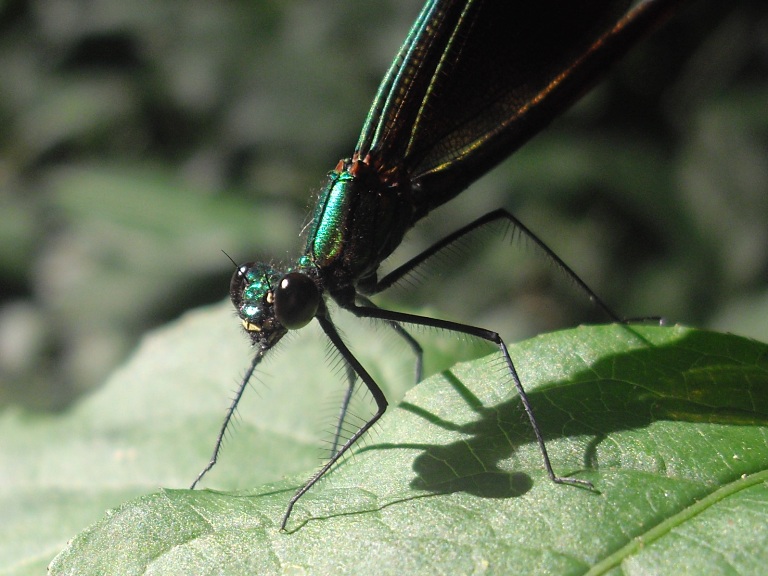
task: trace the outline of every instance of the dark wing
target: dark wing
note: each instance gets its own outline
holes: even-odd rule
[[[623,18],[631,0],[475,0],[463,1],[433,0],[425,6],[381,85],[358,142],[357,152],[360,157],[368,156],[380,171],[403,171],[415,186],[416,219],[454,196],[527,141],[586,92],[616,60],[620,59],[640,38],[673,11],[682,0],[649,0]]]

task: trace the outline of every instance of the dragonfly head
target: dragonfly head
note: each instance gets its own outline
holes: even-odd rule
[[[307,273],[297,270],[282,273],[266,264],[250,262],[239,266],[232,278],[230,285],[230,297],[241,319],[244,328],[254,343],[262,348],[268,348],[272,346],[290,330],[301,328],[310,322],[317,312],[321,299],[320,291],[314,280]]]

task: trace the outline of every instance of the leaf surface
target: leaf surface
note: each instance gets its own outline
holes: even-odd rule
[[[318,461],[307,417],[317,405],[314,341],[290,342],[292,355],[278,355],[279,379],[253,406],[241,407],[242,419],[206,485],[228,491],[165,489],[128,501],[76,537],[52,564],[51,574],[183,574],[187,573],[266,574],[296,570],[311,573],[599,573],[676,572],[714,569],[742,574],[757,573],[768,559],[764,526],[768,509],[768,346],[733,336],[676,328],[598,326],[543,335],[510,348],[534,406],[556,471],[593,481],[596,491],[552,484],[547,478],[525,414],[496,354],[460,364],[412,388],[398,407],[393,407],[363,445],[297,503],[286,534],[277,530],[289,498]],[[162,397],[142,424],[158,437],[145,450],[161,452],[154,466],[138,466],[146,477],[172,478],[191,467],[191,452],[203,464],[219,421],[179,406],[163,408]],[[139,382],[140,353],[122,377]],[[294,358],[295,369],[313,376],[291,380],[283,368]],[[178,381],[165,374],[166,387]]]

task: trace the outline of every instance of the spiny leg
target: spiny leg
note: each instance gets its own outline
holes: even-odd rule
[[[417,340],[397,322],[388,321],[387,325],[391,327],[406,343],[411,349],[416,359],[415,366],[415,383],[421,382],[423,374],[423,349]],[[379,308],[367,296],[357,293],[356,300],[362,303],[365,307],[372,308]]]
[[[421,253],[388,274],[377,283],[370,293],[372,295],[379,293],[395,284],[401,279],[427,260],[463,237],[497,221],[507,221],[510,226],[532,241],[561,272],[573,282],[597,306],[613,321],[621,323],[627,322],[619,316],[550,248],[518,219],[505,209],[498,209],[488,213],[445,237]]]
[[[333,437],[330,454],[331,458],[336,452],[341,438],[345,420],[355,388],[356,378],[356,374],[350,365],[347,365],[347,378],[348,384],[340,409]],[[411,349],[415,356],[414,383],[415,384],[421,381],[423,373],[423,349],[416,339],[399,324],[395,322],[388,322],[385,324],[393,329],[406,343]],[[358,294],[357,299],[362,302],[368,307],[377,308],[376,305],[363,295]]]
[[[248,383],[261,359],[263,358],[265,351],[260,348],[255,355],[250,366],[246,372],[227,411],[222,425],[220,429],[210,461],[198,475],[189,488],[193,490],[209,470],[210,471],[216,463],[222,446],[226,431],[236,411],[236,409],[243,395]]]
[[[377,412],[359,428],[355,433],[350,436],[338,450],[294,495],[290,500],[279,529],[284,530],[295,504],[355,443],[361,437],[379,420],[386,410],[388,403],[383,392],[342,340],[336,328],[328,317],[317,316],[318,321],[331,342],[354,371],[361,379],[373,396],[377,406]]]
[[[330,451],[331,458],[336,454],[342,433],[344,424],[352,397],[354,393],[356,380],[357,376],[353,368],[348,363],[346,367],[348,384],[340,409]]]
[[[568,477],[561,477],[556,475],[551,464],[545,442],[530,402],[518,375],[506,345],[498,333],[487,329],[444,320],[377,308],[356,306],[348,310],[359,317],[376,318],[393,322],[428,326],[466,334],[480,338],[495,344],[501,352],[507,365],[515,386],[532,427],[541,453],[546,471],[551,480],[556,483],[573,485],[593,488],[592,483],[586,480]]]
[[[403,327],[401,323],[408,323],[434,327],[463,333],[484,339],[496,345],[502,353],[515,386],[535,434],[547,473],[553,482],[593,488],[589,481],[573,478],[557,476],[553,470],[544,439],[527,395],[518,375],[506,345],[498,333],[487,329],[448,321],[382,309],[375,306],[368,298],[358,295],[358,300],[364,304],[346,303],[342,306],[359,317],[378,318],[386,321],[408,341],[416,345],[418,363],[421,361],[421,348]],[[366,292],[367,295],[375,295],[390,287],[427,260],[463,237],[497,221],[505,221],[513,228],[528,238],[597,306],[613,321],[623,323],[628,322],[618,315],[551,249],[518,219],[505,209],[498,209],[488,213],[440,240],[424,251],[382,278],[373,288]]]

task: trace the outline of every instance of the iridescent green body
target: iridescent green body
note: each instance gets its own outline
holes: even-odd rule
[[[330,173],[327,182],[319,196],[308,233],[305,255],[318,269],[331,290],[338,290],[348,284],[354,284],[375,274],[381,262],[392,253],[401,242],[403,236],[413,222],[413,204],[409,182],[390,183],[380,179],[379,174],[359,159],[339,162],[337,169]]]
[[[324,300],[329,297],[356,316],[383,320],[405,340],[417,356],[418,375],[422,350],[403,325],[422,325],[455,331],[486,340],[498,346],[533,427],[548,476],[555,482],[591,487],[587,480],[555,476],[543,438],[504,341],[495,331],[448,321],[378,308],[368,297],[385,290],[430,257],[467,234],[495,220],[505,220],[542,248],[549,258],[613,319],[618,319],[571,269],[518,220],[502,209],[487,214],[445,238],[381,279],[376,277],[380,264],[398,247],[407,231],[421,218],[456,195],[530,139],[579,98],[646,33],[672,13],[685,0],[648,0],[626,15],[631,0],[428,0],[377,91],[352,158],[341,160],[321,191],[308,228],[306,248],[294,265],[280,271],[267,264],[248,263],[238,267],[230,286],[231,299],[257,351],[223,424],[212,458],[193,485],[215,464],[225,430],[250,377],[263,357],[289,330],[299,329],[315,319],[347,364],[349,380],[348,396],[341,410],[329,461],[292,497],[282,523],[284,528],[295,502],[381,417],[388,404],[383,392],[346,345],[331,319]],[[376,413],[343,439],[347,401],[358,381],[362,381],[376,402]]]
[[[274,292],[286,273],[298,273],[312,279],[319,291],[325,292],[341,302],[353,302],[357,291],[374,284],[379,264],[395,250],[414,221],[410,186],[406,182],[394,183],[383,180],[365,163],[359,160],[340,161],[335,170],[330,173],[319,195],[308,232],[305,251],[294,266],[283,273],[266,264],[254,263],[241,268],[239,273],[234,276],[230,292],[245,328],[259,345],[274,345],[287,331],[279,322],[274,311]]]
[[[405,233],[423,216],[454,197],[547,125],[558,113],[575,101],[605,68],[603,59],[580,68],[580,60],[597,47],[628,7],[631,0],[586,0],[579,2],[544,0],[533,2],[476,0],[464,1],[432,0],[426,4],[379,88],[351,159],[342,160],[329,177],[319,196],[310,225],[304,254],[283,273],[299,271],[315,282],[320,293],[330,295],[343,306],[353,303],[355,292],[370,293],[376,282],[376,272],[382,261],[396,249]],[[257,287],[246,287],[242,277],[232,295],[244,324],[256,344],[278,341],[279,323],[272,316],[271,294],[280,272],[269,271],[270,282],[256,274]],[[619,41],[629,45],[636,37],[627,34]]]

